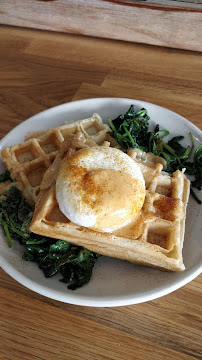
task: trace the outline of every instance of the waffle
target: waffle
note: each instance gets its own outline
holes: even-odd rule
[[[28,202],[33,205],[35,202],[39,192],[39,188],[45,172],[50,166],[54,160],[61,146],[61,144],[73,134],[80,132],[84,134],[85,138],[95,142],[96,144],[100,144],[104,142],[108,136],[107,132],[110,130],[107,124],[103,124],[101,118],[98,114],[94,114],[91,118],[80,120],[76,122],[70,122],[56,128],[45,131],[28,134],[24,143],[18,144],[5,149],[1,152],[1,157],[11,174],[12,179],[16,179],[19,189],[22,191],[23,195]]]
[[[184,266],[182,256],[186,210],[189,194],[189,181],[181,171],[177,171],[171,175],[168,174],[163,171],[165,164],[163,160],[158,158],[151,154],[149,156],[135,149],[128,153],[140,167],[144,176],[146,187],[146,195],[144,204],[141,213],[136,217],[132,223],[122,228],[111,233],[105,233],[97,232],[73,223],[61,213],[56,199],[55,186],[55,181],[48,187],[41,190],[36,204],[34,214],[30,228],[34,233],[58,239],[62,239],[76,245],[83,246],[88,249],[103,255],[122,259],[134,263],[151,266],[165,270],[174,271],[184,270]]]

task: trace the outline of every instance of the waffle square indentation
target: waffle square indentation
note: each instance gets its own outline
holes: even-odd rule
[[[78,130],[78,126],[76,125],[69,124],[71,125],[67,125],[60,129],[60,132],[64,139],[65,141],[66,139],[67,138],[68,138],[70,134],[75,134]]]
[[[167,250],[170,250],[171,241],[172,235],[173,237],[172,230],[170,224],[168,225],[170,226],[165,226],[165,224],[159,225],[156,224],[156,226],[151,226],[149,227],[147,236],[147,241],[148,243],[158,245],[158,246]]]
[[[58,150],[60,146],[60,143],[56,134],[55,133],[51,133],[46,139],[42,140],[39,141],[39,144],[45,153],[48,154],[52,153]]]
[[[25,173],[28,180],[32,187],[36,187],[36,186],[40,185],[43,178],[44,174],[47,169],[43,161],[39,161],[41,162],[37,162],[29,165],[29,170],[25,170]]]
[[[165,197],[170,197],[171,199],[172,195],[172,185],[171,178],[169,178],[166,176],[162,177],[164,178],[161,177],[161,181],[159,178],[157,182],[156,193],[163,195],[167,196]]]
[[[60,210],[58,205],[56,202],[56,205],[52,208],[50,208],[50,209],[45,216],[45,220],[48,221],[54,222],[69,223],[70,221]]]
[[[14,153],[16,158],[19,163],[22,163],[29,162],[39,157],[39,156],[38,152],[33,144],[34,143],[29,143],[28,145],[22,146],[18,149],[14,149]]]
[[[96,135],[101,131],[105,129],[105,128],[102,124],[95,120],[95,121],[91,122],[93,121],[87,122],[82,124],[83,129],[87,134],[87,135],[91,136],[95,136]]]

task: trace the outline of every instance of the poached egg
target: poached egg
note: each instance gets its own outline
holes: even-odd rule
[[[130,223],[139,213],[143,205],[145,197],[145,184],[143,176],[139,167],[130,156],[117,149],[103,146],[98,146],[94,147],[80,149],[72,156],[65,159],[59,171],[56,182],[56,197],[61,211],[69,220],[78,225],[101,232],[111,232]]]

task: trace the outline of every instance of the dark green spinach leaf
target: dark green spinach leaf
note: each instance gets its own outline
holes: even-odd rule
[[[0,176],[0,183],[5,182],[9,180],[9,181],[13,181],[10,175],[10,172],[7,170],[5,170]]]
[[[90,251],[82,247],[72,245],[64,240],[58,240],[38,235],[30,232],[29,226],[33,213],[33,208],[27,204],[21,193],[16,187],[12,186],[9,191],[5,193],[3,199],[0,200],[0,225],[3,226],[9,247],[11,247],[14,239],[19,241],[20,244],[25,246],[25,250],[23,256],[23,260],[36,262],[47,278],[59,273],[63,276],[61,280],[65,283],[70,283],[68,288],[74,290],[89,282],[91,277],[93,268],[97,259],[100,255]]]
[[[192,136],[190,132],[190,138],[191,142],[190,146],[183,147],[180,141],[184,139],[184,137],[180,135],[174,137],[166,143],[164,139],[169,133],[169,131],[164,129],[159,129],[159,125],[157,124],[152,132],[148,132],[150,118],[145,109],[135,112],[134,105],[131,105],[128,111],[124,114],[122,114],[113,120],[109,119],[109,124],[111,128],[110,135],[115,138],[122,148],[126,149],[127,152],[132,148],[138,148],[146,152],[151,152],[157,156],[163,157],[166,161],[167,166],[166,171],[171,173],[177,170],[181,170],[186,167],[186,173],[194,176],[194,180],[191,183],[192,186],[191,193],[195,200],[200,204],[201,202],[194,193],[193,186],[199,190],[202,188],[202,144],[196,149],[193,162],[189,162],[187,161],[192,153],[194,145]]]

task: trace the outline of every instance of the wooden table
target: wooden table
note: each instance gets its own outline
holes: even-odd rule
[[[202,15],[201,0],[110,0],[26,0],[17,0],[17,7],[12,0],[0,0],[0,24],[2,24],[46,30],[57,31],[73,34],[77,34],[110,39],[129,41],[147,44],[157,45],[202,52]]]
[[[95,97],[129,97],[155,103],[168,108],[184,116],[200,128],[202,127],[202,55],[197,53],[130,43],[16,28],[2,27],[0,33],[0,134],[1,138],[22,121],[39,112],[53,106],[73,100]],[[88,308],[61,303],[41,296],[22,286],[1,270],[0,275],[0,335],[0,359],[5,360],[74,359],[101,360],[146,360],[154,359],[185,360],[202,359],[201,337],[202,333],[200,298],[202,277],[200,276],[184,287],[164,297],[147,303],[131,306],[112,308]]]

